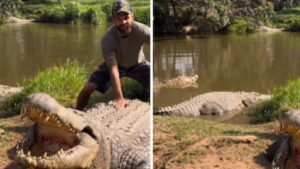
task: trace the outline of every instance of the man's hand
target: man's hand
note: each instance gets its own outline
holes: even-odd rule
[[[124,108],[125,107],[129,105],[128,101],[123,98],[119,98],[121,99],[115,99],[114,102],[114,107],[118,109]]]

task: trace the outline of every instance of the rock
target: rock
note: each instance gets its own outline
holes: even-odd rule
[[[24,24],[31,23],[34,21],[32,20],[21,19],[19,18],[13,17],[9,17],[6,21],[6,23],[13,24]]]

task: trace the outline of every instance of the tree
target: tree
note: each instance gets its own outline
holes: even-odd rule
[[[17,9],[22,3],[22,1],[20,0],[0,0],[0,22],[2,22],[9,16],[13,14],[14,14]]]

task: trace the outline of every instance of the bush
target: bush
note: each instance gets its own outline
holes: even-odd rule
[[[228,31],[228,32],[232,33],[243,34],[247,33],[248,26],[248,22],[244,20],[240,19],[239,20],[237,19],[235,20],[234,20],[229,24],[227,29]]]
[[[59,23],[65,23],[65,10],[62,8],[55,8],[51,9],[48,9],[40,12],[42,13],[38,16],[37,21],[42,22]]]
[[[300,78],[292,81],[289,81],[287,85],[286,86],[274,89],[272,99],[268,101],[266,101],[262,103],[250,113],[250,117],[251,115],[253,117],[255,122],[265,122],[275,120],[278,118],[280,113],[286,111],[290,109],[299,109],[300,107]]]
[[[103,4],[105,5],[101,6],[101,10],[105,15],[106,13],[107,22],[111,22],[112,20],[112,8],[111,4]]]
[[[133,12],[135,20],[136,20],[145,24],[146,24],[150,25],[150,8],[148,7],[146,8],[137,8],[133,10]]]
[[[65,11],[64,19],[64,23],[80,23],[81,12],[80,9],[80,4],[78,3],[74,3],[67,5]]]
[[[289,25],[287,29],[287,30],[294,31],[300,31],[300,16],[299,18],[291,20]]]
[[[3,23],[9,15],[10,15],[14,14],[19,7],[20,6],[22,5],[22,1],[20,0],[1,0],[0,3],[0,23]]]
[[[55,98],[60,103],[65,106],[69,106],[75,103],[75,101],[86,80],[86,67],[80,64],[76,61],[67,61],[66,63],[55,66],[47,69],[38,73],[34,79],[29,79],[24,81],[23,89],[21,92],[10,97],[1,105],[0,110],[6,112],[8,116],[17,114],[20,110],[21,103],[24,98],[32,93],[39,92],[44,92]]]
[[[107,17],[105,13],[100,10],[101,9],[97,10],[96,8],[89,8],[87,11],[82,14],[82,19],[84,22],[84,23],[96,25],[98,24],[105,23],[107,21]]]

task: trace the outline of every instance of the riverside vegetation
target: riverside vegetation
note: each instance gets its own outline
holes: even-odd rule
[[[211,32],[234,32],[239,34],[257,31],[260,26],[264,25],[279,28],[283,28],[292,31],[299,31],[300,19],[299,7],[300,3],[300,0],[288,1],[280,0],[276,1],[258,0],[259,1],[237,0],[227,0],[223,1],[209,0],[184,0],[180,1],[168,0],[154,0],[154,29],[155,33],[188,33]]]
[[[111,7],[114,0],[108,0],[104,1],[100,0],[75,0],[71,1],[63,0],[17,0],[11,1],[5,0],[3,1],[7,1],[7,5],[0,3],[0,7],[3,6],[7,9],[6,15],[0,15],[4,18],[0,18],[2,21],[7,17],[9,13],[13,13],[17,17],[28,19],[32,19],[38,22],[63,23],[70,24],[68,23],[77,24],[98,24],[107,23],[111,21]],[[134,14],[136,20],[144,23],[150,25],[150,1],[146,0],[132,0],[131,3]]]

